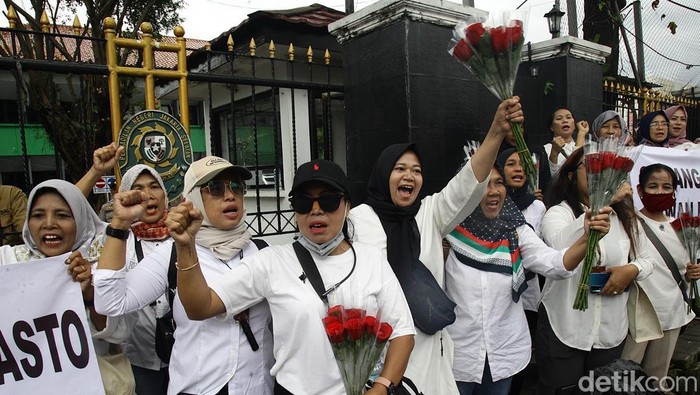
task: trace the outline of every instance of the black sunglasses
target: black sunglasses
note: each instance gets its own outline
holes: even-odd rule
[[[227,186],[235,195],[245,195],[247,189],[246,184],[241,182],[235,181],[229,181],[213,180],[206,183],[207,184],[201,188],[207,188],[211,196],[217,197],[221,197],[225,195],[226,190]]]
[[[290,201],[292,208],[296,213],[303,214],[309,213],[312,209],[314,202],[318,202],[321,209],[326,212],[333,212],[337,210],[344,195],[340,193],[324,193],[315,198],[305,195],[296,195],[291,198]]]

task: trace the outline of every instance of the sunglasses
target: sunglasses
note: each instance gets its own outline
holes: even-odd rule
[[[235,195],[245,195],[247,189],[246,184],[241,182],[235,181],[229,181],[213,180],[206,183],[207,184],[201,188],[207,188],[210,195],[216,197],[220,197],[224,196],[227,188]]]
[[[315,198],[305,195],[297,195],[292,197],[290,201],[292,208],[296,213],[303,214],[309,213],[312,209],[314,202],[318,202],[321,209],[326,212],[333,212],[337,210],[344,195],[339,193],[324,193]]]

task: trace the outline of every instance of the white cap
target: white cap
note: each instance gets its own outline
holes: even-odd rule
[[[186,196],[197,186],[203,185],[214,178],[220,173],[224,171],[230,171],[240,177],[244,181],[253,178],[251,173],[246,167],[234,165],[222,158],[215,156],[207,156],[192,163],[186,172],[184,178],[184,183],[183,196]]]

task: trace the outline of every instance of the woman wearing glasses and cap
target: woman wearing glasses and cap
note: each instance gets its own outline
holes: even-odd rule
[[[201,231],[203,213],[189,201],[171,210],[168,220],[171,235],[175,241],[179,259],[178,290],[188,316],[193,319],[207,319],[223,313],[234,314],[266,299],[269,304],[274,322],[275,365],[271,370],[276,379],[275,394],[345,394],[343,382],[322,321],[330,305],[364,308],[368,314],[379,312],[382,319],[393,327],[384,368],[374,385],[366,394],[385,394],[402,378],[413,344],[414,331],[411,315],[400,286],[388,263],[378,248],[363,243],[351,243],[347,231],[347,218],[350,206],[346,175],[338,165],[322,159],[302,164],[296,172],[290,197],[300,235],[297,247],[309,252],[311,263],[317,267],[325,292],[316,292],[295,251],[294,243],[270,247],[253,256],[245,258],[240,266],[218,279],[209,282],[202,274],[200,251],[194,247]]]
[[[173,314],[177,327],[169,367],[168,394],[272,394],[273,378],[268,374],[273,362],[271,334],[269,330],[270,312],[266,303],[247,305],[246,314],[202,321],[192,321],[188,319],[179,298],[179,289],[174,301]],[[202,213],[202,228],[193,242],[201,263],[201,272],[211,281],[239,267],[242,258],[256,254],[258,249],[247,229],[243,196],[246,190],[244,181],[252,177],[251,173],[243,167],[233,165],[222,158],[209,156],[192,163],[185,175],[183,194],[190,205]],[[143,215],[149,197],[141,190],[119,192],[114,198],[114,212],[110,227],[112,235],[107,238],[94,279],[96,292],[95,304],[98,311],[108,315],[116,315],[141,309],[155,301],[169,288],[168,273],[173,242],[169,240],[163,243],[136,266],[130,269],[124,269],[127,241],[133,220]],[[183,267],[185,261],[179,254],[177,267]]]

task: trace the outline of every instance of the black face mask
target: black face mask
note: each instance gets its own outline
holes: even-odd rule
[[[671,208],[675,205],[675,192],[664,194],[653,194],[642,192],[641,197],[640,197],[643,204],[646,209],[651,212],[662,212]]]

